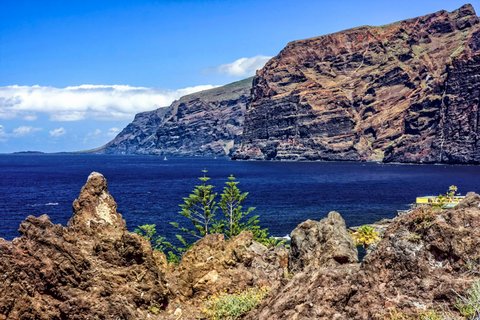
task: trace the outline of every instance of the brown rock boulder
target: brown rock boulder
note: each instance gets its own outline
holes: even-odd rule
[[[307,272],[301,272],[295,275],[285,286],[280,288],[268,296],[266,300],[255,310],[249,313],[245,318],[251,320],[267,319],[272,320],[299,320],[320,319],[329,320],[333,319],[338,320],[355,319],[346,316],[343,309],[347,305],[350,298],[358,291],[356,286],[352,284],[352,278],[356,278],[359,268],[359,263],[326,268],[312,268]]]
[[[463,208],[475,207],[475,206],[480,208],[480,195],[477,194],[473,192],[469,192],[463,200],[458,205],[456,208],[458,209]]]
[[[127,231],[122,217],[116,210],[116,203],[108,192],[106,180],[101,174],[92,173],[74,204],[74,214],[67,227],[52,224],[46,215],[37,218],[30,216],[21,224],[19,230],[22,236],[10,242],[0,239],[0,319],[136,319],[154,316],[148,312],[153,308],[163,309],[168,303],[169,293],[162,273],[160,269],[161,259],[154,255],[149,243],[138,236]]]
[[[185,253],[179,266],[176,271],[177,283],[176,292],[181,296],[188,299],[206,297],[219,292],[234,292],[243,290],[250,287],[259,287],[263,286],[274,287],[283,278],[287,263],[287,251],[283,248],[268,248],[254,240],[251,232],[245,231],[226,242],[223,235],[215,234],[208,235],[196,243]]]
[[[454,306],[459,294],[463,294],[472,283],[480,280],[480,248],[480,195],[471,194],[455,209],[439,211],[428,207],[422,207],[395,219],[388,227],[382,240],[361,265],[353,264],[330,267],[309,268],[305,271],[297,273],[288,284],[274,292],[254,311],[249,314],[247,319],[337,319],[372,320],[389,319],[390,312],[400,312],[418,318],[420,314],[426,310],[448,311],[458,316],[458,312]]]
[[[68,223],[69,228],[78,232],[88,235],[96,234],[121,235],[126,231],[126,224],[120,214],[116,212],[117,206],[115,201],[108,191],[108,186],[105,177],[101,174],[93,171],[89,176],[86,183],[82,188],[79,197],[73,203],[73,210],[74,214]]]
[[[346,228],[345,222],[338,212],[330,212],[327,217],[319,221],[308,220],[298,225],[291,233],[291,249],[289,253],[289,270],[293,272],[299,272],[304,270],[309,266],[317,268],[319,267],[336,266],[343,264],[354,263],[358,261],[358,255],[356,247]]]

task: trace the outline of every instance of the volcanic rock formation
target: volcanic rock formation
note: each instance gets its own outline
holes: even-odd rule
[[[154,252],[147,241],[135,234],[129,233],[121,216],[116,210],[116,203],[108,192],[106,179],[100,173],[92,173],[73,205],[73,216],[66,227],[52,224],[47,215],[37,217],[29,216],[20,226],[19,232],[23,235],[10,242],[0,239],[0,319],[144,319],[151,316],[148,311],[152,308],[162,309],[168,305],[169,294],[161,268],[162,258],[158,252]]]
[[[185,96],[174,102],[168,107],[137,114],[133,122],[120,132],[116,138],[103,147],[93,152],[112,154],[144,154],[198,156],[229,156],[234,149],[234,145],[238,144],[242,133],[244,114],[247,102],[249,101],[252,78],[248,78],[228,85],[192,94]]]
[[[171,314],[179,306],[182,310],[184,319],[202,319],[202,307],[205,299],[219,293],[236,293],[251,288],[259,288],[263,287],[272,288],[279,287],[287,274],[288,252],[283,246],[269,248],[253,240],[252,232],[244,231],[234,238],[225,240],[223,235],[217,234],[209,234],[195,243],[183,256],[179,265],[167,274],[168,283],[174,297],[167,312]],[[175,316],[168,319],[176,319]]]
[[[352,238],[346,228],[345,222],[338,212],[330,212],[326,218],[320,221],[307,220],[298,225],[291,233],[291,247],[289,255],[289,271],[296,272],[306,270],[307,268],[333,266],[349,263],[356,263],[358,260],[358,253]]]
[[[444,210],[422,207],[392,220],[385,228],[382,239],[367,255],[362,263],[357,263],[357,253],[340,213],[332,212],[320,222],[309,220],[300,224],[293,232],[290,253],[283,246],[268,248],[253,240],[252,233],[246,231],[226,241],[222,235],[210,234],[195,243],[183,256],[179,265],[167,265],[163,254],[153,250],[146,240],[126,230],[124,221],[117,211],[115,201],[108,192],[105,178],[100,173],[92,173],[73,205],[74,214],[66,227],[52,224],[47,216],[29,217],[20,225],[21,236],[10,242],[0,239],[0,319],[193,319],[202,318],[205,299],[221,292],[232,293],[250,288],[269,287],[270,293],[260,306],[246,315],[246,319],[337,319],[370,320],[391,319],[390,314],[403,314],[418,319],[421,312],[436,310],[458,313],[454,303],[475,282],[480,281],[480,195],[471,193],[454,209]]]
[[[149,242],[136,234],[127,231],[125,222],[117,211],[116,202],[108,192],[106,180],[103,175],[94,172],[88,178],[73,206],[73,215],[66,228],[52,223],[46,215],[38,217],[29,216],[20,226],[21,236],[10,242],[0,239],[0,320],[19,319],[177,319],[179,309],[185,319],[195,319],[202,316],[201,305],[205,298],[220,292],[233,292],[254,287],[277,287],[287,272],[288,251],[283,247],[268,248],[254,240],[251,232],[245,231],[231,239],[225,240],[222,234],[211,234],[196,242],[183,256],[179,265],[167,265],[164,253],[152,250]]]
[[[183,256],[180,264],[176,271],[181,292],[184,297],[189,298],[196,296],[207,297],[219,292],[237,292],[253,286],[258,287],[265,286],[272,287],[283,277],[287,264],[287,252],[284,248],[270,249],[255,241],[251,232],[246,231],[226,242],[223,235],[217,234],[208,235],[194,244],[192,248]]]
[[[476,163],[480,162],[480,24],[472,5],[466,5],[450,13],[444,11],[379,27],[366,26],[305,40],[291,42],[259,71],[253,81],[252,97],[246,113],[241,147],[234,157],[240,159],[311,160],[354,160],[358,161]]]
[[[429,207],[422,207],[393,220],[380,243],[366,257],[362,264],[343,264],[334,266],[304,263],[307,267],[295,274],[290,282],[276,291],[257,309],[249,314],[248,319],[344,319],[363,320],[398,319],[389,316],[400,313],[420,320],[419,315],[426,311],[447,311],[454,314],[459,312],[454,306],[459,296],[476,281],[480,281],[480,195],[469,193],[466,198],[454,209],[440,211]],[[319,242],[317,247],[310,249],[322,251],[326,242]],[[318,260],[315,256],[311,256],[314,261]]]

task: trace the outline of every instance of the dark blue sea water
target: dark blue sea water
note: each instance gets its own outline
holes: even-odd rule
[[[165,162],[162,158],[151,156],[56,155],[0,155],[0,237],[11,239],[18,235],[17,229],[20,222],[28,215],[48,214],[54,223],[66,224],[71,215],[71,205],[91,171],[98,171],[105,175],[109,183],[109,190],[118,203],[118,209],[123,215],[130,229],[145,223],[155,223],[160,233],[171,237],[175,231],[167,222],[178,220],[178,205],[198,181],[202,169],[207,169],[219,192],[228,175],[233,174],[239,179],[241,190],[250,192],[248,204],[257,208],[256,213],[260,215],[263,226],[268,227],[273,235],[282,236],[288,234],[297,224],[307,219],[321,219],[331,210],[340,211],[349,226],[374,222],[382,218],[395,216],[398,209],[406,209],[416,196],[444,193],[450,184],[458,185],[460,192],[475,191],[480,193],[480,166],[416,165],[390,165],[367,163],[327,162],[240,162],[221,159],[169,159]]]

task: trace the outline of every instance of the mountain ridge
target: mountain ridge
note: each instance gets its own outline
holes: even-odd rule
[[[137,114],[134,121],[113,140],[96,151],[97,153],[174,155],[181,156],[226,156],[241,160],[338,160],[420,163],[480,163],[480,106],[480,81],[476,75],[480,72],[480,23],[473,7],[468,4],[451,12],[441,11],[380,26],[362,26],[320,36],[290,42],[253,77],[232,84],[183,97],[167,108]]]
[[[480,35],[479,20],[472,6],[466,5],[452,12],[443,11],[378,27],[353,28],[342,32],[291,42],[259,71],[253,81],[252,98],[246,113],[242,143],[233,157],[237,159],[280,160],[336,160],[429,163],[478,163],[480,159],[478,120],[479,80],[476,74],[480,73]]]
[[[252,78],[247,78],[227,85],[187,95],[175,101],[169,106],[137,114],[132,122],[111,141],[101,148],[94,150],[94,153],[119,154],[144,154],[194,156],[227,156],[232,152],[235,142],[239,142],[242,131],[243,116],[249,97]]]

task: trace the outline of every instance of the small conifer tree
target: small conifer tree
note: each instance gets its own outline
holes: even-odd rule
[[[219,206],[224,215],[225,220],[222,223],[219,232],[224,234],[230,238],[236,236],[244,229],[249,229],[248,223],[242,223],[242,220],[252,212],[256,208],[250,207],[244,212],[242,205],[248,196],[248,192],[241,192],[238,186],[239,183],[232,174],[230,175],[221,195],[220,196]]]
[[[179,214],[186,218],[192,223],[193,227],[182,226],[177,222],[170,222],[171,225],[186,235],[177,234],[176,238],[179,244],[178,246],[166,241],[165,237],[157,236],[155,225],[146,225],[140,226],[134,231],[142,236],[151,242],[155,249],[161,250],[166,254],[169,261],[178,262],[180,257],[192,244],[192,238],[200,239],[208,234],[215,233],[219,233],[224,234],[228,239],[240,234],[244,230],[251,231],[255,240],[268,246],[275,246],[285,242],[269,235],[268,229],[260,227],[259,215],[249,216],[256,208],[250,207],[244,211],[243,204],[248,196],[248,192],[242,192],[238,187],[239,183],[233,175],[230,175],[224,187],[218,203],[216,201],[218,194],[214,192],[214,186],[208,183],[210,179],[207,175],[207,170],[202,170],[203,176],[199,177],[201,183],[195,186],[193,190],[188,196],[183,198],[183,202],[180,206]],[[216,218],[216,212],[220,209],[223,214],[223,218],[219,219]]]
[[[213,190],[214,186],[207,183],[211,179],[206,175],[208,170],[202,170],[203,176],[198,179],[202,182],[195,187],[191,194],[183,199],[184,203],[180,204],[181,211],[179,213],[191,221],[195,229],[190,229],[179,227],[178,223],[172,223],[173,226],[178,228],[197,238],[201,238],[211,232],[210,228],[214,220],[217,207],[216,201],[215,200],[217,195]]]

